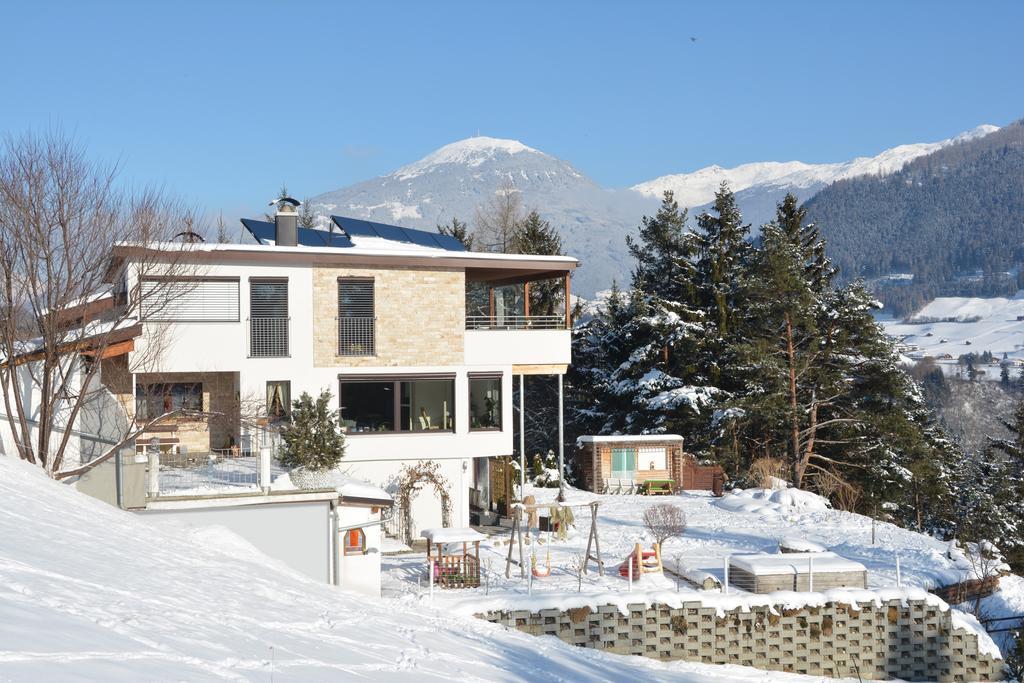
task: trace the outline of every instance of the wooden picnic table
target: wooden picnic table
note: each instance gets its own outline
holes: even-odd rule
[[[648,479],[643,483],[644,493],[648,495],[672,494],[675,483],[673,479]]]

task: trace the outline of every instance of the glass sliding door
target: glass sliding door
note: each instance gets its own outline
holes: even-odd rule
[[[634,479],[636,472],[636,450],[629,448],[614,448],[612,451],[612,469],[611,476],[615,479]]]

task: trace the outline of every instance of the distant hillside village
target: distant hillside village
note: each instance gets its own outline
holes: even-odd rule
[[[10,208],[0,213],[0,450],[139,521],[173,521],[175,529],[221,527],[240,537],[239,552],[264,554],[298,576],[411,611],[432,608],[609,653],[835,677],[1000,680],[1024,660],[987,609],[1024,594],[1021,484],[1024,476],[1024,402],[1000,417],[1007,431],[974,449],[947,434],[934,393],[942,382],[913,361],[952,361],[971,349],[964,366],[1014,368],[1024,359],[1015,349],[955,336],[960,313],[924,310],[921,318],[879,324],[877,295],[839,270],[855,253],[836,258],[810,211],[828,217],[824,198],[806,207],[787,193],[755,238],[728,183],[719,185],[709,208],[691,216],[670,190],[624,239],[626,273],[600,305],[589,308],[573,295],[574,280],[589,260],[568,255],[560,232],[512,191],[497,194],[470,216],[425,230],[317,211],[282,189],[269,214],[241,220],[245,238],[233,243],[226,227],[207,237],[197,215],[154,193],[131,194],[97,181],[99,171],[63,139],[8,142],[0,168],[0,192]],[[966,143],[941,151],[950,162],[966,156]],[[912,358],[933,343],[948,353]],[[50,219],[71,206],[67,222]],[[50,171],[30,174],[47,158]]]

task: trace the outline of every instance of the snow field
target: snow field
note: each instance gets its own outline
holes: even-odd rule
[[[481,562],[488,577],[487,586],[476,590],[435,590],[433,603],[467,615],[494,609],[528,609],[532,606],[574,606],[695,599],[694,589],[671,573],[635,578],[632,593],[628,592],[628,580],[620,577],[617,569],[638,542],[648,550],[654,541],[642,523],[645,508],[668,502],[682,507],[688,524],[683,538],[667,540],[661,551],[665,566],[694,577],[724,579],[724,564],[730,555],[749,553],[775,553],[781,540],[802,540],[833,552],[840,557],[864,565],[868,571],[868,591],[838,589],[821,593],[776,593],[755,596],[732,587],[729,596],[718,590],[697,592],[701,599],[715,601],[722,609],[752,604],[816,604],[830,597],[859,603],[895,597],[923,597],[938,604],[942,601],[925,590],[955,582],[973,574],[969,563],[959,556],[948,557],[948,543],[886,523],[875,523],[876,544],[872,544],[870,518],[830,508],[820,496],[792,489],[738,490],[718,499],[705,492],[688,492],[673,496],[601,495],[569,488],[566,496],[571,504],[600,500],[598,527],[605,575],[598,576],[593,561],[578,593],[577,577],[572,570],[573,560],[584,552],[590,525],[589,509],[575,508],[576,526],[564,543],[542,532],[525,550],[529,567],[531,551],[535,551],[538,568],[545,569],[549,550],[552,568],[551,576],[532,580],[532,589],[514,564],[509,580],[504,576],[509,534],[491,536],[481,547]],[[428,601],[424,554],[385,556],[383,563],[385,593],[414,604]],[[981,633],[981,642],[995,646],[971,616],[956,612],[955,623]],[[541,502],[553,502],[558,490],[528,487],[526,493]],[[896,564],[899,554],[901,587],[897,587]]]
[[[405,599],[376,601],[311,581],[263,555],[236,535],[216,527],[197,530],[120,511],[51,480],[31,465],[0,455],[0,682],[70,681],[273,681],[277,683],[357,680],[566,681],[648,680],[655,681],[768,681],[777,676],[746,668],[656,661],[573,648],[554,639],[534,637]],[[788,675],[785,680],[819,680]]]

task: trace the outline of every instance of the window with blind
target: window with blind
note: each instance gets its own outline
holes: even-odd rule
[[[284,357],[289,355],[288,281],[284,279],[251,279],[250,284],[250,357]]]
[[[148,322],[239,322],[239,280],[235,278],[143,278],[139,284],[140,308],[142,319]]]
[[[375,351],[374,281],[370,279],[352,278],[341,278],[338,282],[338,355],[343,356],[373,356]]]

